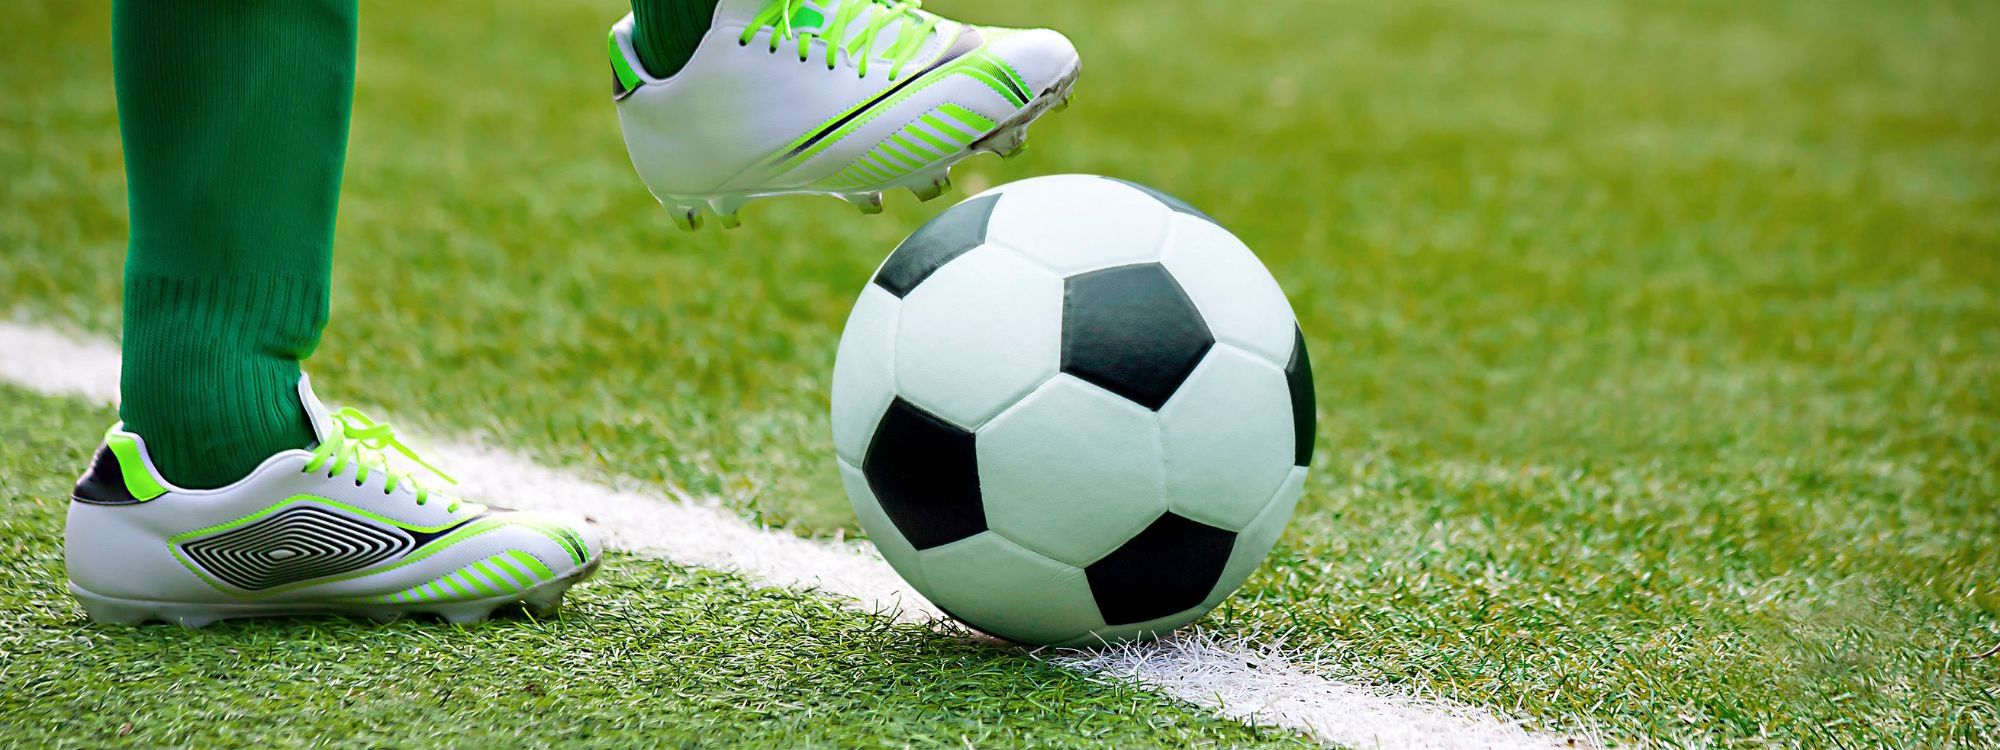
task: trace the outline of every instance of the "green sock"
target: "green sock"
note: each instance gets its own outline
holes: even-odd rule
[[[350,114],[356,54],[357,0],[116,0],[113,20],[116,90],[127,175],[131,224],[125,283],[121,417],[127,429],[142,436],[159,470],[174,484],[202,489],[233,483],[277,451],[310,446],[314,438],[296,389],[301,361],[315,349],[328,314],[332,236]]]
[[[632,43],[647,73],[656,78],[664,78],[676,74],[692,56],[700,40],[710,27],[719,0],[630,0],[634,19]]]

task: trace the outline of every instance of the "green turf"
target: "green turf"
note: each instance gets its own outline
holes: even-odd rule
[[[2000,745],[2000,659],[1970,660],[2000,634],[2000,84],[2000,6],[1971,2],[1525,0],[1511,3],[1284,0],[1256,3],[935,2],[972,20],[1047,23],[1072,33],[1088,61],[1076,107],[1037,126],[1028,156],[959,170],[965,189],[1058,170],[1107,173],[1164,187],[1220,218],[1257,249],[1290,292],[1315,351],[1322,447],[1298,522],[1272,565],[1212,625],[1233,632],[1284,635],[1346,673],[1559,722],[1595,721],[1617,735],[1682,744]],[[607,104],[600,37],[616,3],[517,5],[369,2],[336,274],[335,326],[311,367],[321,391],[447,430],[480,430],[549,462],[718,494],[745,512],[813,534],[851,528],[826,435],[826,386],[840,322],[872,266],[932,208],[894,197],[887,216],[866,219],[831,199],[753,205],[738,232],[680,235],[630,174]],[[0,305],[112,332],[124,212],[102,7],[35,0],[0,30]]]
[[[0,543],[0,686],[0,744],[10,747],[223,746],[450,747],[965,747],[1302,746],[1298,739],[1207,716],[1137,688],[1093,682],[1014,651],[842,609],[825,598],[752,586],[726,576],[619,556],[573,593],[559,616],[538,622],[523,614],[460,628],[427,620],[384,625],[325,619],[225,623],[192,632],[171,626],[91,627],[61,588],[61,520],[71,475],[95,448],[90,436],[112,411],[0,388]]]

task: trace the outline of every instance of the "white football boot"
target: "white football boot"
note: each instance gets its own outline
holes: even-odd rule
[[[70,591],[94,621],[123,624],[160,620],[195,628],[223,618],[331,613],[387,620],[411,613],[432,613],[454,622],[478,621],[503,604],[521,602],[532,611],[551,612],[568,588],[594,571],[602,557],[598,538],[581,517],[500,510],[435,493],[388,469],[386,450],[428,467],[389,430],[350,408],[329,414],[302,376],[299,390],[320,443],[314,449],[280,451],[234,485],[210,490],[181,489],[164,480],[152,464],[143,438],[114,425],[73,495],[64,539]]]
[[[684,229],[697,228],[706,209],[731,227],[741,206],[752,198],[792,194],[835,194],[871,213],[881,210],[882,191],[901,187],[928,201],[949,187],[949,168],[981,150],[1011,157],[1023,147],[1027,127],[1045,112],[1066,104],[1081,64],[1073,45],[1057,31],[979,27],[952,21],[919,9],[920,0],[720,0],[712,25],[683,69],[663,80],[647,74],[631,44],[631,15],[612,27],[609,42],[617,107],[629,155],[644,182]]]

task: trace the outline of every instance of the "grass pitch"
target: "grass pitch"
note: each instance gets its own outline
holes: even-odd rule
[[[936,1],[939,10],[979,21],[1048,24],[1072,34],[1087,60],[1076,106],[1039,124],[1023,159],[970,161],[957,194],[1043,172],[1102,172],[1159,186],[1210,212],[1256,248],[1292,296],[1313,349],[1322,444],[1300,514],[1272,563],[1206,626],[1291,642],[1349,673],[1553,723],[1591,722],[1622,738],[1675,744],[2000,745],[2000,659],[1974,660],[2000,633],[2000,75],[2000,8],[1971,2],[1531,2],[988,3]],[[479,431],[552,464],[682,486],[807,535],[852,531],[826,435],[826,392],[839,323],[876,261],[935,208],[892,197],[888,215],[869,219],[830,199],[754,204],[735,233],[678,234],[629,171],[607,100],[600,37],[617,4],[369,3],[364,7],[360,80],[336,262],[335,322],[310,369],[332,399],[376,403],[435,432]],[[296,710],[325,731],[420,744],[505,735],[519,718],[475,700],[543,683],[575,653],[671,648],[673,633],[721,631],[711,657],[737,666],[740,683],[637,652],[615,663],[639,676],[592,683],[590,700],[544,701],[588,727],[657,726],[666,738],[774,730],[747,740],[926,744],[976,730],[997,746],[1028,735],[1115,746],[1178,742],[1151,721],[1222,744],[1260,742],[1151,699],[1063,677],[1011,658],[705,575],[628,560],[580,591],[572,617],[500,632],[299,622],[132,635],[81,627],[55,587],[56,501],[110,414],[6,391],[1,544],[11,558],[4,649],[7,690],[6,740],[41,741],[19,718],[123,704],[135,684],[180,726],[244,732]],[[0,301],[17,313],[113,334],[125,223],[104,8],[30,1],[0,32]],[[865,677],[814,671],[812,653],[918,653],[857,666]],[[926,723],[959,692],[998,701],[960,726]],[[1049,685],[1047,713],[1012,714],[1001,696]],[[366,684],[360,708],[310,684],[335,678]],[[636,701],[613,688],[657,681],[675,699]],[[462,688],[458,702],[380,701]],[[225,654],[262,681],[216,676]],[[454,670],[492,646],[508,657]],[[811,711],[834,704],[866,707],[851,717]],[[213,735],[135,735],[134,745]]]

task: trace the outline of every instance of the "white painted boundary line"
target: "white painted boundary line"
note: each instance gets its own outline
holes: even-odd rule
[[[1107,679],[1130,680],[1245,723],[1298,730],[1324,743],[1349,747],[1420,750],[1570,748],[1603,744],[1590,737],[1563,738],[1534,733],[1485,711],[1326,679],[1278,648],[1236,643],[1198,631],[1157,642],[1092,651],[1060,652],[1048,658],[1054,664]],[[812,589],[854,599],[863,609],[913,620],[935,619],[943,615],[907,586],[868,546],[806,540],[788,533],[758,528],[712,502],[608,486],[476,444],[427,443],[424,450],[460,477],[465,496],[503,498],[506,505],[527,508],[560,508],[584,513],[598,522],[611,547],[688,565],[732,571],[779,586]],[[46,328],[0,321],[0,379],[41,393],[113,403],[117,400],[119,353],[111,344],[72,337]]]

